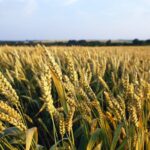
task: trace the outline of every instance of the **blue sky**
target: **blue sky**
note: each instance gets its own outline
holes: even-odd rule
[[[150,38],[150,0],[0,0],[0,40],[57,40],[80,39],[132,39],[137,38],[142,39],[146,39]]]

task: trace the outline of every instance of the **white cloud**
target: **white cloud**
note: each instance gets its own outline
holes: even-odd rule
[[[150,0],[143,0],[147,3],[150,4]]]
[[[66,6],[75,4],[78,0],[65,0],[65,4]]]
[[[38,3],[37,0],[26,0],[25,2],[26,4],[24,8],[25,11],[27,15],[31,15],[35,12],[38,7]],[[22,0],[22,1],[23,1],[24,0]]]

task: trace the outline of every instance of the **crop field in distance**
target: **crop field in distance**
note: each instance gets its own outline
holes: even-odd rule
[[[69,47],[49,47],[39,45],[35,46],[1,46],[0,49],[0,150],[150,150],[150,46],[145,46],[125,47],[121,46],[117,47],[79,47],[75,46]]]

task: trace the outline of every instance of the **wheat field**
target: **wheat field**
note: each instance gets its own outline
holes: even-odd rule
[[[72,47],[47,47],[38,45],[34,47],[20,46],[1,46],[0,49],[0,150],[150,150],[150,47]]]

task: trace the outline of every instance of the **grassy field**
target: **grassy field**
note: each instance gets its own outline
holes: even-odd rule
[[[0,47],[0,150],[88,150],[150,150],[150,47],[61,47],[45,47],[39,45],[35,47],[10,47],[8,46]]]

